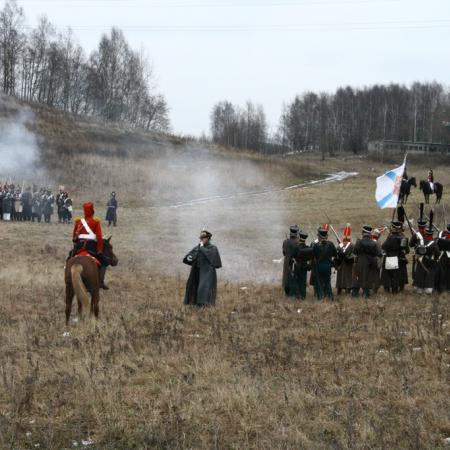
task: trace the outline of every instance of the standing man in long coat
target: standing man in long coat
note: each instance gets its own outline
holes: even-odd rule
[[[354,251],[356,258],[354,266],[352,296],[357,298],[361,289],[365,298],[369,298],[377,283],[377,279],[379,276],[379,272],[377,266],[377,257],[381,257],[381,251],[377,243],[373,241],[371,237],[373,230],[372,226],[364,225],[362,228],[362,238],[357,240],[355,244]]]
[[[440,254],[437,242],[433,239],[433,230],[431,221],[427,229],[426,228],[424,237],[417,232],[413,237],[412,236],[410,245],[415,248],[415,257],[416,261],[415,266],[414,280],[413,285],[417,293],[422,294],[432,294],[433,290],[435,287],[435,279],[438,261]]]
[[[355,257],[353,253],[354,245],[351,241],[351,233],[352,233],[350,224],[348,224],[344,229],[343,238],[343,242],[338,246],[337,251],[338,255],[337,262],[337,273],[336,282],[337,294],[340,295],[343,290],[348,293],[350,293],[353,286],[352,284],[353,266]]]
[[[204,306],[215,305],[217,290],[217,275],[216,270],[222,267],[221,259],[218,249],[211,242],[212,235],[208,230],[203,230],[200,235],[200,243],[189,252],[182,261],[191,267],[190,275],[187,281],[184,304],[189,305]]]
[[[333,301],[333,294],[331,284],[331,271],[333,266],[334,260],[337,256],[337,251],[335,246],[332,242],[328,240],[328,231],[325,227],[318,228],[318,242],[315,242],[312,247],[314,252],[314,257],[312,267],[315,293],[318,300],[326,297]]]
[[[450,292],[450,224],[448,224],[446,230],[442,232],[438,241],[438,247],[441,253],[439,258],[438,269],[437,267],[436,289],[440,292]]]
[[[117,222],[117,215],[118,203],[116,198],[116,194],[115,192],[111,192],[110,198],[107,204],[106,220],[108,223],[108,227],[112,223],[114,227],[116,226]]]
[[[299,243],[299,236],[298,238],[299,229],[298,225],[292,225],[289,230],[290,232],[289,238],[284,241],[282,246],[282,250],[284,258],[283,263],[282,286],[284,291],[287,296],[291,296],[295,297],[298,293],[298,286],[296,286],[295,280],[293,274],[294,267],[295,261],[294,257],[297,252],[297,250]]]
[[[393,294],[397,294],[403,289],[404,285],[408,282],[406,270],[407,261],[406,254],[409,253],[408,239],[403,234],[403,226],[401,222],[397,221],[393,221],[391,224],[390,234],[382,246],[385,256],[383,263],[381,277],[385,292],[389,292]]]
[[[291,281],[289,284],[289,296],[298,298],[305,300],[306,296],[307,274],[311,269],[311,261],[314,256],[314,250],[305,243],[308,236],[307,232],[299,231],[298,235],[299,243],[294,251],[293,264],[289,277]],[[295,288],[291,288],[293,284]]]

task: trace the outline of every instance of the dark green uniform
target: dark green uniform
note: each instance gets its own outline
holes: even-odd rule
[[[303,301],[306,297],[307,272],[311,270],[311,266],[310,262],[314,256],[314,252],[312,248],[308,246],[302,240],[297,247],[294,256],[294,265],[293,276],[294,280],[293,285],[295,288],[296,297],[299,298],[300,297]]]
[[[317,300],[326,297],[333,300],[333,296],[331,284],[331,270],[333,266],[333,259],[337,257],[337,251],[335,245],[331,242],[325,239],[313,244],[314,257],[312,271],[313,269],[314,281],[314,289]]]

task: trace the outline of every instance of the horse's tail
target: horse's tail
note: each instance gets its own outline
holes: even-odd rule
[[[89,305],[89,300],[88,293],[82,280],[81,275],[83,271],[83,267],[79,264],[74,264],[71,268],[71,272],[72,284],[75,294],[79,302],[81,302],[87,312]]]

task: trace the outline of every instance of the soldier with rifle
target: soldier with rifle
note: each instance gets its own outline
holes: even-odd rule
[[[294,278],[294,282],[296,298],[299,298],[305,300],[306,296],[307,274],[311,269],[311,261],[314,256],[314,250],[305,243],[308,236],[307,232],[299,231],[298,235],[299,239],[299,245],[295,248],[293,256],[294,261],[292,269],[292,277]]]
[[[337,271],[336,283],[337,293],[339,296],[343,291],[350,293],[353,286],[353,267],[355,256],[353,252],[354,248],[354,245],[351,241],[351,237],[352,231],[349,222],[344,229],[343,236],[343,242],[339,244],[337,250],[338,256],[336,261]]]
[[[299,229],[298,225],[292,225],[289,229],[289,238],[285,239],[282,245],[282,250],[284,258],[283,265],[282,286],[285,293],[288,297],[297,297],[299,294],[299,289],[294,272],[296,263],[294,257],[296,255],[299,244]]]
[[[411,239],[410,246],[414,248],[415,254],[415,264],[413,278],[413,285],[417,293],[422,294],[432,294],[435,284],[435,279],[437,264],[440,254],[439,248],[433,236],[434,232],[433,223],[433,211],[431,211],[428,223],[428,227],[426,227],[423,234],[419,231],[414,234]]]
[[[437,243],[440,253],[437,271],[436,272],[437,278],[435,283],[436,289],[440,292],[450,292],[450,224],[447,224],[446,229],[441,233]]]
[[[398,294],[404,285],[405,280],[402,271],[402,267],[406,267],[407,262],[406,255],[409,251],[408,244],[408,240],[403,234],[403,226],[401,221],[392,221],[390,229],[390,234],[382,246],[384,254],[381,279],[385,291],[394,294]]]
[[[352,296],[356,298],[359,297],[360,289],[366,299],[370,297],[373,291],[378,284],[379,274],[377,263],[377,258],[381,257],[381,252],[379,247],[376,242],[372,240],[372,236],[373,228],[367,224],[362,227],[362,237],[355,242],[354,253],[356,257],[354,266],[353,279]]]
[[[328,240],[328,230],[324,227],[320,227],[318,230],[318,240],[313,244],[312,248],[314,253],[314,257],[312,265],[314,289],[317,299],[320,300],[326,297],[331,300],[333,300],[333,294],[331,284],[331,272],[334,262],[334,260],[337,256],[337,251],[335,246],[332,242]]]

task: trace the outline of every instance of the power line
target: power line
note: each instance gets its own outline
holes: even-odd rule
[[[100,6],[109,7],[113,6],[157,8],[194,8],[241,7],[265,7],[306,6],[325,5],[329,4],[338,5],[350,4],[350,5],[382,3],[397,3],[403,0],[282,0],[275,2],[272,0],[251,0],[246,2],[235,0],[226,1],[222,0],[214,3],[202,2],[198,0],[194,1],[190,0],[183,2],[179,0],[163,2],[146,2],[138,0],[69,0],[64,2],[64,8],[70,5],[83,7],[90,6]],[[56,3],[61,4],[60,0],[18,0],[19,3],[38,4],[47,3],[54,4]]]
[[[199,24],[163,25],[129,25],[117,26],[124,31],[135,32],[155,31],[153,32],[172,32],[176,31],[191,32],[247,32],[276,31],[280,32],[291,31],[354,31],[387,30],[430,29],[440,29],[450,27],[450,19],[433,19],[435,20],[420,21],[416,20],[410,21],[399,20],[372,22],[321,23],[305,24],[231,24],[203,25]],[[90,25],[75,25],[67,27],[74,30],[87,31],[104,31],[113,28],[109,25]]]

